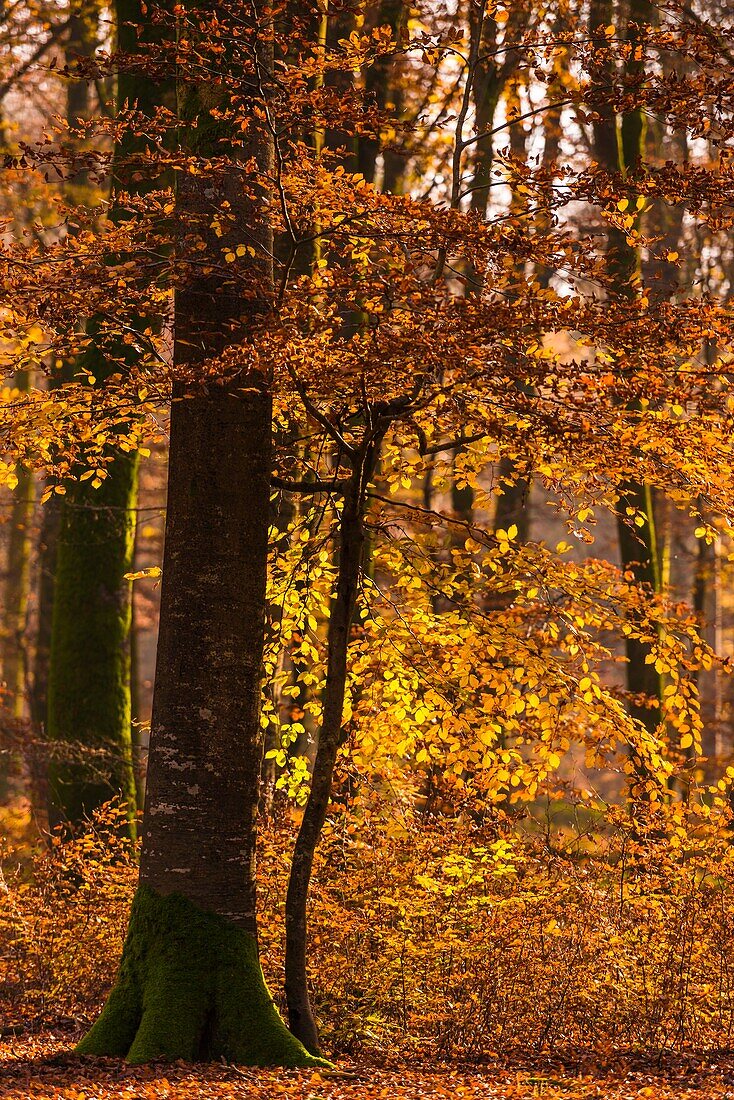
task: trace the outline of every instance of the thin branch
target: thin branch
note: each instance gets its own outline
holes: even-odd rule
[[[286,363],[286,369],[297,390],[306,410],[312,418],[318,422],[352,460],[356,454],[355,448],[347,442],[336,427],[318,408],[309,396],[303,383],[291,363]]]
[[[308,495],[314,495],[324,493],[343,493],[346,485],[351,482],[352,478],[336,478],[329,481],[320,480],[315,482],[305,481],[291,481],[273,475],[270,480],[271,486],[290,492]]]
[[[71,17],[64,22],[52,28],[47,38],[37,46],[33,52],[5,81],[0,84],[0,102],[4,99],[14,86],[41,58],[45,53],[62,35],[70,25]]]
[[[536,116],[552,108],[557,108],[572,104],[576,101],[572,98],[565,99],[547,103],[527,111],[508,120],[503,124],[488,131],[485,131],[465,140],[462,144],[462,148],[465,149],[471,145],[483,140],[489,138],[502,131],[525,120]]]
[[[486,432],[482,432],[465,438],[453,441],[447,441],[424,448],[419,452],[422,456],[433,455],[450,450],[458,453],[462,448],[471,444],[488,438],[490,433]]]

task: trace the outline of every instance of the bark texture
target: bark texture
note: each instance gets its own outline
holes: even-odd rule
[[[259,726],[261,667],[264,629],[270,463],[270,399],[266,390],[237,391],[232,385],[211,385],[200,395],[177,387],[172,412],[165,557],[140,880],[164,895],[179,892],[203,908],[213,908],[254,936],[255,930],[255,827],[262,747]]]

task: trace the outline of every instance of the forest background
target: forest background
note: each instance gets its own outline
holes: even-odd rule
[[[113,987],[138,875],[138,823],[155,742],[154,690],[183,729],[198,769],[169,831],[171,852],[220,844],[230,788],[251,772],[257,787],[259,944],[268,985],[304,1046],[366,1065],[491,1064],[498,1095],[590,1094],[589,1066],[621,1066],[646,1095],[653,1063],[725,1094],[732,1025],[732,567],[731,228],[734,215],[732,25],[725,4],[616,0],[406,5],[400,2],[152,7],[121,0],[116,7],[5,4],[0,79],[3,298],[2,757],[1,999],[11,1088],[72,1094],[119,1087],[119,1070],[41,1059],[84,1035]],[[242,758],[244,771],[208,778],[200,735],[222,699],[233,737],[216,750]],[[272,400],[272,442],[252,419],[225,437],[232,392],[249,408]],[[152,881],[153,814],[175,788],[160,769],[149,792],[142,881]],[[382,1069],[350,1085],[323,1068],[313,1089],[393,1089]],[[493,1089],[481,1073],[459,1085],[450,1070],[405,1089]],[[198,1090],[245,1087],[234,1069],[195,1078]],[[179,633],[157,630],[167,583]],[[169,555],[161,580],[168,460]],[[201,644],[217,677],[193,676]],[[178,1057],[215,1054],[200,1037]],[[243,643],[233,663],[224,643],[228,629]],[[171,387],[184,431],[168,425]],[[234,530],[264,537],[235,547]]]

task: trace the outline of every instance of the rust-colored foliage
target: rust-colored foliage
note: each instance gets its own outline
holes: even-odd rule
[[[339,1054],[372,1058],[400,1051],[416,1059],[558,1057],[628,1048],[698,1051],[724,1044],[734,1028],[734,995],[728,975],[734,932],[732,849],[720,815],[681,807],[657,813],[634,831],[623,813],[600,814],[556,804],[544,820],[492,814],[472,824],[441,816],[410,822],[378,799],[355,810],[336,810],[327,823],[315,876],[311,926],[311,969],[318,977],[316,1004],[327,1048]],[[120,837],[121,811],[108,807],[85,834],[36,855],[31,866],[13,867],[18,856],[5,852],[2,912],[2,1010],[5,1023],[31,1029],[80,1026],[92,1018],[114,979],[136,877],[133,845]],[[287,817],[261,835],[261,934],[267,978],[277,990],[283,939],[283,899],[293,827]]]

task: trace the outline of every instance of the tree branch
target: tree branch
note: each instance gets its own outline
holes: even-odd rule
[[[353,479],[349,478],[338,478],[328,481],[292,481],[275,476],[271,476],[270,486],[294,493],[313,495],[324,493],[344,493],[344,487]]]

